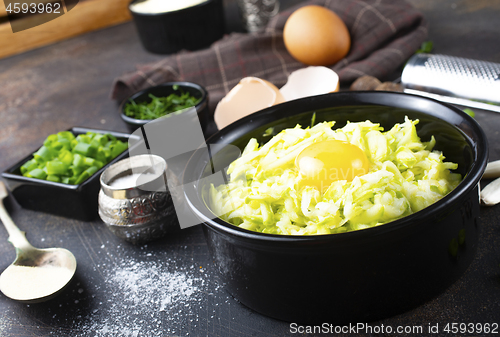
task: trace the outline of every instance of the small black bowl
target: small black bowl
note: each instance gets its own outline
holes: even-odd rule
[[[145,49],[151,52],[161,54],[169,54],[184,49],[191,50],[195,50],[207,47],[214,42],[222,37],[225,31],[223,1],[221,0],[209,0],[200,4],[179,10],[161,13],[141,13],[131,10],[130,5],[142,1],[140,0],[134,0],[130,4],[129,7],[142,43]]]
[[[209,250],[227,290],[242,303],[263,314],[290,322],[342,324],[377,320],[406,311],[436,296],[460,277],[472,262],[478,246],[479,228],[479,210],[478,185],[487,163],[488,147],[485,135],[475,120],[457,108],[430,99],[399,93],[377,92],[342,92],[295,100],[271,107],[248,116],[226,127],[209,139],[210,156],[203,150],[196,151],[186,166],[183,184],[187,201],[191,209],[202,222]],[[346,233],[310,236],[292,236],[257,233],[234,226],[216,217],[207,206],[210,182],[239,155],[235,148],[242,150],[252,137],[262,144],[270,139],[264,132],[272,126],[275,133],[298,124],[305,126],[310,125],[314,113],[316,122],[336,121],[335,128],[344,126],[347,121],[356,122],[368,120],[379,123],[388,131],[395,123],[403,123],[405,116],[420,120],[416,130],[423,141],[428,141],[433,134],[436,140],[435,149],[442,151],[448,160],[459,164],[458,172],[465,178],[456,188],[442,199],[423,210],[401,219],[376,227]]]
[[[32,153],[2,173],[4,179],[8,188],[19,205],[27,209],[38,211],[84,221],[90,221],[96,219],[98,215],[98,195],[100,188],[100,182],[99,178],[101,174],[107,167],[120,160],[128,156],[128,148],[99,170],[89,178],[80,184],[76,185],[72,185],[26,177],[21,174],[20,168],[24,163],[33,158]],[[131,135],[122,133],[76,127],[69,130],[75,135],[84,134],[88,132],[103,133],[108,133],[127,143]]]
[[[180,89],[181,91],[190,93],[193,96],[200,99],[200,102],[195,106],[195,110],[191,109],[186,110],[183,114],[194,114],[196,109],[196,111],[202,130],[206,138],[210,137],[211,130],[210,125],[213,124],[213,114],[211,115],[208,108],[209,98],[207,90],[200,85],[190,82],[169,82],[145,89],[134,94],[130,97],[122,102],[119,108],[121,117],[127,124],[131,132],[133,132],[142,126],[152,121],[153,120],[148,120],[136,119],[125,115],[124,110],[125,105],[131,101],[135,101],[137,103],[150,102],[151,98],[148,96],[151,94],[157,97],[166,97],[174,93],[178,94]],[[178,90],[174,90],[174,86],[178,86]]]

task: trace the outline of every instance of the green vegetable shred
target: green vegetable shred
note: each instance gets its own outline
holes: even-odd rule
[[[422,142],[417,134],[415,125],[419,122],[405,118],[404,123],[395,125],[386,133],[380,125],[369,121],[348,124],[342,128],[332,129],[334,122],[324,122],[304,129],[299,126],[281,131],[261,147],[256,139],[250,139],[241,156],[228,166],[229,183],[218,186],[211,185],[208,203],[213,212],[227,222],[245,229],[265,233],[291,235],[311,235],[347,232],[377,226],[404,217],[421,210],[442,198],[457,186],[462,178],[460,174],[452,172],[459,165],[446,161],[441,151],[434,150],[435,140],[433,136],[428,142]],[[338,140],[356,145],[365,153],[370,165],[368,172],[355,177],[352,181],[342,180],[333,181],[326,190],[321,191],[316,187],[303,184],[301,174],[294,164],[297,154],[312,143],[326,140]]]
[[[474,118],[475,117],[475,113],[472,109],[466,108],[462,110],[464,111],[464,112],[470,116]]]

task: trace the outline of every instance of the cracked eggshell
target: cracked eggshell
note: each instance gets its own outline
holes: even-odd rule
[[[236,121],[250,114],[276,104],[284,102],[284,98],[278,88],[268,81],[255,77],[245,77],[219,102],[215,110],[214,117],[215,122],[219,130]]]
[[[289,75],[287,83],[280,89],[280,91],[286,101],[297,99],[305,97],[324,94],[339,91],[339,78],[336,72],[324,66],[311,66],[309,67],[300,69],[293,72]]]

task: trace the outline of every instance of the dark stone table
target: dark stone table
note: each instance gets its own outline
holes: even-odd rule
[[[76,275],[64,293],[49,302],[29,305],[15,302],[0,294],[0,336],[286,336],[291,335],[290,325],[261,315],[245,307],[225,291],[211,262],[200,226],[191,227],[164,239],[140,246],[129,245],[112,235],[100,220],[82,222],[22,209],[10,198],[6,202],[10,213],[17,225],[26,232],[30,242],[37,247],[65,247],[74,253],[78,262]],[[163,57],[144,52],[132,22],[91,33],[30,52],[0,60],[0,171],[4,170],[36,149],[47,135],[76,126],[80,126],[117,131],[127,131],[126,126],[119,117],[116,103],[108,98],[113,78],[134,69],[136,64],[151,62]],[[423,332],[439,323],[441,335],[456,335],[444,333],[443,329],[447,323],[500,323],[500,206],[481,208],[481,231],[476,258],[463,276],[438,297],[411,311],[371,324],[377,326],[423,327]],[[434,41],[434,53],[500,62],[500,3],[496,0],[410,0],[414,5],[424,12],[430,24],[429,40]],[[500,147],[495,143],[499,138],[500,116],[493,112],[476,110],[476,119],[484,129],[490,144],[490,160],[500,160]],[[5,269],[15,258],[14,248],[7,242],[7,232],[1,227],[0,232],[0,270]],[[231,30],[238,30],[237,13],[234,2],[227,2]],[[404,334],[373,333],[368,335],[400,335]]]

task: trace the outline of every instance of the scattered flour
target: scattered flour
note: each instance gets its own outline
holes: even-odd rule
[[[0,336],[5,336],[6,334],[6,325],[4,317],[4,314],[0,314]]]
[[[182,319],[185,312],[189,312],[190,307],[195,305],[199,306],[203,298],[205,283],[203,272],[196,274],[196,268],[176,268],[172,271],[167,270],[169,266],[155,262],[133,262],[127,259],[121,266],[117,266],[106,278],[107,303],[100,303],[101,307],[84,320],[85,322],[80,331],[88,331],[89,335],[94,337],[115,336],[135,337],[164,336],[169,329],[169,322],[177,322]],[[84,334],[78,336],[88,336]]]

